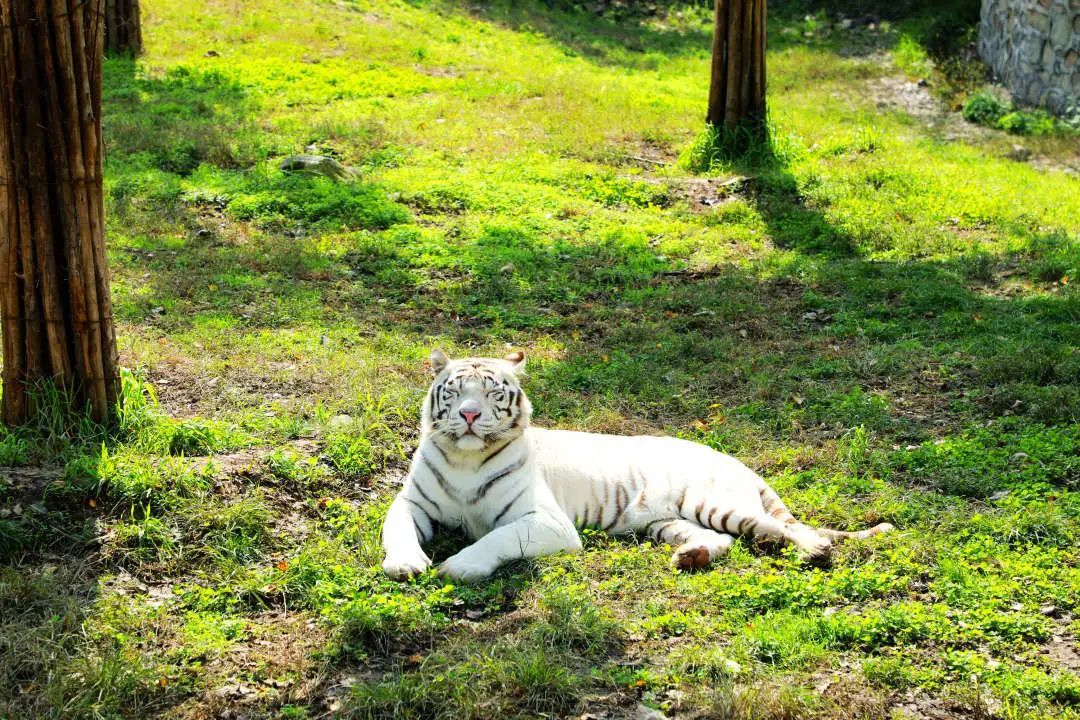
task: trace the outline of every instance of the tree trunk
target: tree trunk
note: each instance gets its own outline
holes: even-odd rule
[[[138,55],[142,50],[142,42],[139,0],[105,0],[106,7],[105,34],[106,49],[111,54]]]
[[[0,309],[3,343],[2,420],[9,424],[23,423],[33,411],[28,389],[50,380],[66,390],[79,409],[87,407],[98,422],[107,420],[118,396],[119,372],[103,237],[101,94],[104,0],[1,0],[0,5]]]
[[[766,119],[765,84],[766,0],[716,0],[710,89],[707,122],[714,127],[732,131],[743,127],[759,133],[764,131]]]

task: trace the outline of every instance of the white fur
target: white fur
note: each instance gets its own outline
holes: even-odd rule
[[[831,538],[852,535],[866,537],[891,528],[885,524],[859,534],[814,529],[796,521],[762,479],[736,459],[696,443],[668,437],[628,437],[543,429],[529,426],[530,406],[522,394],[513,416],[500,418],[489,395],[493,386],[521,389],[516,377],[524,357],[505,361],[473,358],[452,363],[437,351],[431,358],[437,377],[424,406],[421,443],[413,458],[409,477],[388,511],[383,531],[385,573],[400,579],[428,569],[432,563],[420,545],[435,532],[434,524],[463,528],[475,542],[443,562],[438,571],[454,579],[473,580],[487,577],[506,561],[581,549],[577,527],[596,526],[610,533],[645,532],[676,547],[674,562],[682,568],[699,567],[727,553],[735,534],[745,533],[795,543],[808,558],[827,555]],[[432,417],[434,388],[457,376],[452,398],[440,406],[446,417]],[[470,431],[456,410],[467,403],[483,412]]]

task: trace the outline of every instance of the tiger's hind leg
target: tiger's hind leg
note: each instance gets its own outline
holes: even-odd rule
[[[813,528],[797,522],[782,522],[775,517],[762,511],[746,514],[732,510],[721,512],[714,510],[708,512],[707,521],[714,530],[737,536],[747,535],[751,537],[791,543],[799,549],[800,556],[806,561],[815,564],[827,562],[831,553],[832,545],[831,539]]]
[[[668,518],[654,521],[645,527],[647,534],[657,541],[661,541],[675,548],[672,558],[672,563],[678,570],[689,570],[705,567],[717,559],[726,555],[735,541],[731,535],[700,526],[689,521],[677,518]]]

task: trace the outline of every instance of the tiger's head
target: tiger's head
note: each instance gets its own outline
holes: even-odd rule
[[[518,376],[525,366],[525,354],[519,351],[502,358],[469,358],[452,361],[442,350],[434,350],[429,357],[430,367],[435,376],[427,396],[422,415],[423,430],[461,451],[478,451],[497,443],[520,436],[529,423],[532,408],[521,387]]]

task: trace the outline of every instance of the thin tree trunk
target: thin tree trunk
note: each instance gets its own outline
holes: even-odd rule
[[[764,131],[766,117],[765,86],[766,0],[716,0],[710,88],[707,121],[712,126],[729,130],[745,128],[755,131]]]
[[[27,390],[49,379],[69,391],[79,408],[87,406],[96,420],[107,420],[119,394],[119,371],[104,245],[101,139],[101,72],[104,44],[105,0],[24,0],[0,2],[0,230],[0,310],[3,339],[3,373],[2,420],[9,424],[22,423],[33,410]]]
[[[142,50],[141,22],[139,0],[105,0],[106,4],[106,50],[112,54],[138,55]]]

